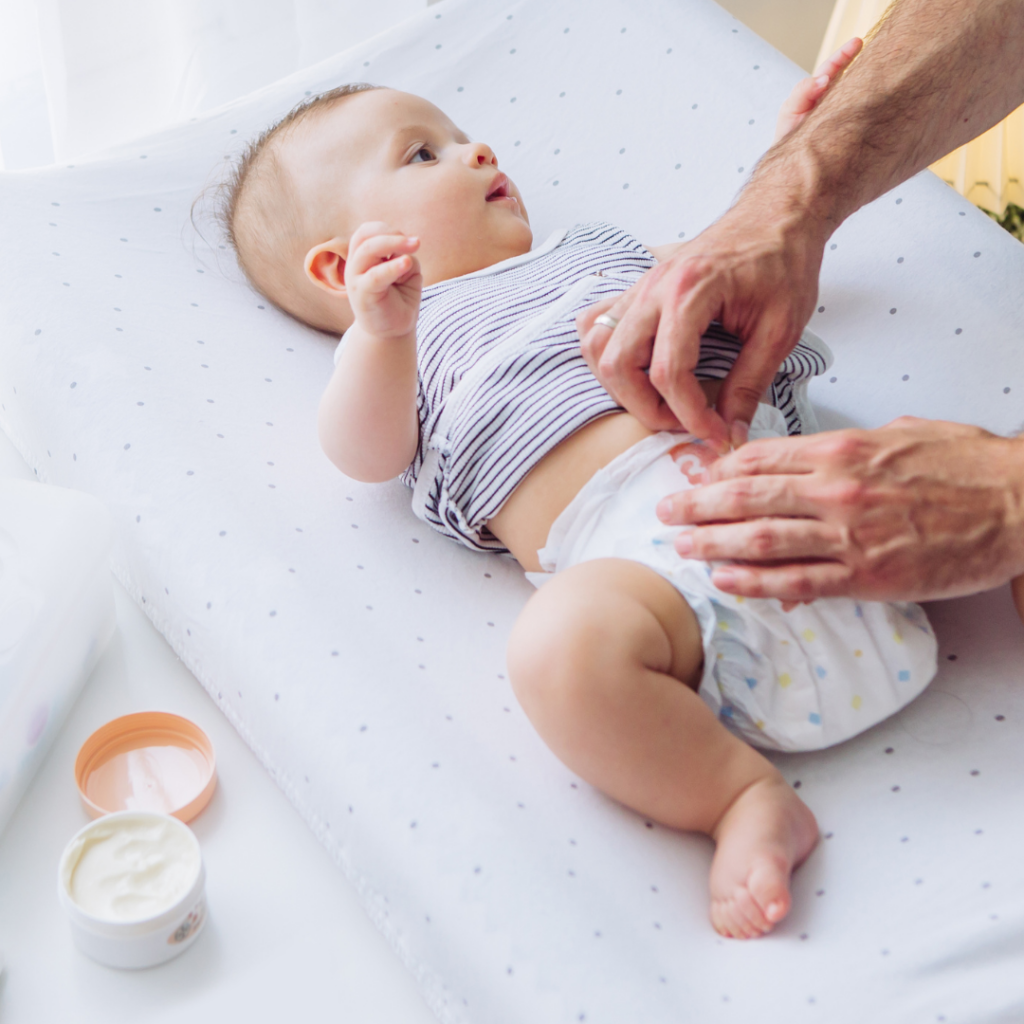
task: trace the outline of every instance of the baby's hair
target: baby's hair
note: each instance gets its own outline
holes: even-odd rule
[[[290,110],[285,116],[262,132],[248,144],[234,163],[227,177],[217,188],[218,197],[216,218],[224,235],[236,254],[239,266],[252,286],[266,296],[265,278],[255,265],[259,251],[274,251],[281,236],[273,237],[267,223],[274,218],[258,216],[260,197],[256,197],[256,214],[246,226],[257,238],[249,238],[254,244],[250,247],[240,240],[237,224],[239,209],[262,177],[272,179],[281,171],[274,158],[272,142],[316,115],[325,112],[347,97],[383,87],[367,83],[346,84],[305,99]],[[277,225],[294,238],[301,229],[294,216],[294,210],[279,210],[274,216],[289,215],[290,224]],[[266,297],[280,307],[280,302],[271,295]],[[285,310],[294,316],[296,310]],[[322,325],[310,324],[323,330]]]

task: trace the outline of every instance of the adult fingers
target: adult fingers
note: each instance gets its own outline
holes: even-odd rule
[[[602,359],[615,333],[615,329],[603,324],[596,324],[597,317],[606,314],[617,321],[622,319],[632,303],[631,289],[607,298],[583,311],[577,317],[577,330],[581,343],[581,351],[585,360],[592,371],[611,393],[608,383],[600,377],[599,368]]]
[[[750,598],[777,598],[784,601],[802,602],[824,597],[848,595],[854,575],[853,570],[842,562],[810,562],[768,567],[737,565],[730,565],[714,568],[711,579],[714,585],[724,592]]]
[[[699,358],[701,336],[711,318],[706,318],[689,302],[678,309],[668,308],[662,312],[652,353],[649,377],[651,382],[683,428],[710,443],[720,451],[728,449],[729,430],[721,416],[708,406],[706,396],[693,372]]]
[[[619,322],[608,337],[608,326],[593,323],[583,342],[585,357],[595,375],[616,401],[652,430],[678,429],[680,425],[648,376],[653,340],[657,329],[658,311],[656,307],[648,307],[648,313],[639,313],[628,291],[604,311]]]
[[[724,381],[718,402],[720,413],[726,422],[740,421],[749,424],[752,420],[762,396],[778,371],[779,366],[799,340],[799,331],[793,336],[790,331],[782,332],[762,319],[754,335],[745,342],[733,366]]]
[[[806,476],[772,476],[743,477],[693,488],[667,496],[658,503],[657,515],[662,522],[672,525],[688,525],[733,522],[770,516],[799,516],[816,517],[819,511],[819,502],[805,493]]]
[[[826,458],[835,446],[832,442],[834,435],[808,435],[783,438],[774,438],[752,441],[733,452],[714,462],[706,471],[707,484],[745,477],[790,474],[808,474],[820,467],[823,450]]]
[[[592,328],[597,317],[607,312],[621,300],[627,294],[608,297],[582,311],[576,318],[577,333],[581,341],[581,348],[583,348],[583,341]],[[600,341],[600,347],[602,351],[606,342],[611,336],[611,329],[606,327],[606,333],[602,336],[599,331],[595,337],[595,341]],[[587,359],[587,354],[584,350],[584,358]]]
[[[683,532],[676,539],[675,548],[682,557],[710,561],[738,560],[756,562],[790,562],[807,559],[838,559],[845,550],[844,532],[832,525],[806,518],[767,518],[745,522],[703,526]]]

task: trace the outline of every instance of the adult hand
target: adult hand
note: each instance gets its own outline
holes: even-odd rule
[[[767,210],[760,199],[743,202],[691,243],[653,250],[662,263],[622,297],[595,305],[578,319],[584,359],[604,386],[621,404],[652,429],[686,429],[711,441],[742,443],[759,398],[794,345],[813,308],[824,241],[807,216],[787,217],[786,197],[777,194]],[[722,416],[710,410],[692,371],[699,356],[700,338],[712,319],[717,319],[746,343],[718,398]],[[853,38],[820,65],[814,76],[801,80],[783,105],[777,123],[776,142],[801,125],[862,48],[862,39]],[[624,322],[613,328],[594,322],[602,313]]]
[[[1024,440],[999,437],[979,428],[946,422],[904,417],[876,430],[844,430],[810,436],[754,441],[709,467],[706,485],[665,499],[658,508],[660,518],[672,524],[706,524],[678,536],[676,547],[681,555],[710,561],[740,560],[742,564],[718,567],[711,578],[720,589],[737,595],[799,600],[838,595],[885,600],[933,599],[971,593],[998,585],[1024,572]]]
[[[629,291],[585,311],[578,320],[583,355],[590,368],[615,400],[652,430],[685,429],[721,447],[745,439],[743,431],[753,417],[759,399],[796,343],[815,305],[820,265],[828,230],[785,202],[767,216],[743,196],[721,219],[643,276]],[[743,348],[723,386],[717,403],[718,413],[710,409],[692,371],[698,362],[701,336],[714,319],[745,340]],[[594,321],[604,312],[620,322],[613,330]]]

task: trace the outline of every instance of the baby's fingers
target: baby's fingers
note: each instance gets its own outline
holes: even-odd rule
[[[807,114],[813,109],[830,82],[827,76],[821,75],[814,78],[808,77],[799,82],[783,106],[780,112],[780,119],[784,116],[797,117]]]
[[[815,80],[822,76],[826,77],[830,82],[847,67],[860,52],[863,47],[863,40],[857,36],[849,40],[839,49],[822,63],[815,71]]]
[[[394,285],[403,283],[419,272],[419,263],[412,255],[401,255],[380,263],[366,271],[361,277],[360,289],[365,295],[380,297]]]
[[[806,78],[799,82],[781,108],[777,122],[775,142],[797,128],[822,99],[837,77],[843,72],[862,49],[864,41],[855,37],[849,41],[828,59],[822,63],[813,76]]]
[[[377,234],[358,241],[358,233],[354,235],[351,243],[346,273],[361,274],[384,261],[389,261],[394,257],[413,253],[419,246],[419,239],[414,236],[407,236],[399,232]]]

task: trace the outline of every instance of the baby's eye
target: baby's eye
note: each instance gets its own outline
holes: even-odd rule
[[[410,162],[414,163],[419,162],[429,162],[435,160],[435,155],[429,147],[424,146],[415,152],[411,158]]]

